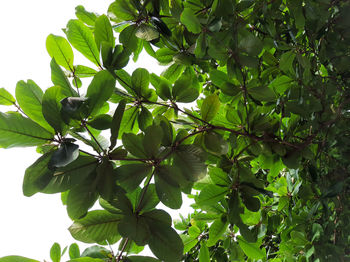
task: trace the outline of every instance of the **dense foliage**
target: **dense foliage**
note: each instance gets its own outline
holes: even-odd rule
[[[81,253],[76,243],[69,247],[70,262],[141,261],[346,261],[350,256],[349,158],[350,154],[350,2],[338,0],[240,0],[116,0],[109,6],[108,15],[98,15],[78,6],[76,10],[77,19],[70,20],[64,30],[65,36],[49,35],[45,44],[52,59],[50,66],[53,86],[44,91],[31,80],[17,82],[15,98],[4,89],[0,89],[0,105],[15,106],[16,112],[0,113],[0,146],[4,148],[34,146],[42,156],[26,170],[23,183],[23,195],[61,193],[68,215],[74,221],[69,231],[77,241],[97,244]],[[150,73],[144,68],[138,68],[130,74],[123,69],[131,59],[136,61],[142,50],[167,68],[161,75]],[[170,215],[158,206],[159,202],[172,209],[180,209],[185,195],[193,199],[194,212],[180,221],[173,221]],[[91,61],[90,65],[75,65],[72,47]],[[60,261],[62,251],[57,243],[51,249],[52,262]],[[1,258],[0,262],[37,261],[15,256]],[[137,255],[147,245],[156,258]],[[117,244],[118,253],[102,246]],[[98,201],[102,210],[89,210]],[[85,88],[80,78],[91,79]]]

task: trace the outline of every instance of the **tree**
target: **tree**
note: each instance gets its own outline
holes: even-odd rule
[[[117,0],[110,5],[107,15],[96,15],[80,6],[76,8],[77,19],[70,20],[64,32],[66,36],[49,35],[45,44],[52,59],[50,66],[53,86],[44,91],[32,80],[17,82],[15,98],[4,89],[0,88],[0,105],[15,106],[16,112],[0,113],[0,144],[2,148],[34,146],[43,155],[24,172],[23,195],[61,193],[68,215],[74,221],[69,232],[79,241],[98,244],[81,253],[75,243],[69,247],[70,261],[146,261],[346,261],[350,255],[349,201],[350,109],[350,75],[347,67],[350,62],[349,1],[276,0],[268,1],[202,0],[155,0],[151,1]],[[169,66],[161,75],[151,74],[144,68],[137,68],[131,75],[123,69],[132,58],[135,62],[143,50],[160,63]],[[195,200],[194,212],[180,221],[173,221],[170,215],[158,206],[159,202],[172,209],[181,209],[184,194]],[[73,47],[91,61],[94,67],[74,64]],[[50,250],[52,262],[60,261],[63,252],[56,242]],[[17,256],[0,257],[0,262],[37,261]],[[156,258],[138,255],[147,244]],[[116,254],[102,246],[117,244],[119,250]],[[87,88],[82,87],[81,78],[92,79]],[[89,210],[97,200],[102,210]]]

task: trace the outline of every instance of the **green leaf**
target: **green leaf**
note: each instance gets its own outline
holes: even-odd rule
[[[119,42],[123,44],[123,47],[130,51],[131,52],[135,52],[137,49],[139,45],[140,41],[140,39],[135,35],[137,30],[137,26],[135,25],[130,25],[122,30],[119,36]]]
[[[82,252],[81,257],[85,257],[98,258],[105,259],[110,257],[111,253],[111,251],[101,246],[95,245],[87,248]]]
[[[72,259],[79,258],[80,256],[80,251],[79,246],[75,243],[74,243],[70,245],[69,248],[69,255],[70,259]]]
[[[77,96],[76,92],[73,90],[65,74],[57,63],[54,57],[51,61],[50,63],[51,71],[51,80],[53,84],[61,87],[62,89],[62,94],[67,97],[73,96]]]
[[[62,106],[60,102],[59,102],[63,97],[62,92],[62,88],[59,86],[54,86],[49,88],[45,91],[45,92],[42,99],[42,113],[45,119],[54,129],[57,133],[61,133],[62,134],[65,129],[66,126],[61,116],[61,110]]]
[[[137,37],[146,41],[151,41],[158,38],[160,34],[159,33],[156,28],[155,28],[152,26],[146,24],[142,24],[138,26],[135,33],[136,37]]]
[[[145,131],[145,135],[143,140],[143,144],[144,150],[146,154],[149,158],[155,158],[159,153],[159,147],[160,147],[163,136],[163,130],[160,126],[156,125],[152,125],[148,127],[147,127]]]
[[[16,101],[14,97],[4,88],[0,88],[0,105],[13,105]]]
[[[205,33],[201,33],[197,39],[196,41],[196,45],[194,53],[198,58],[202,58],[206,55],[208,44],[207,38]]]
[[[31,120],[22,116],[21,114],[15,112],[11,112],[5,113],[0,112],[0,147],[5,148],[17,147],[21,147],[36,146],[44,144],[53,138],[53,134]]]
[[[119,133],[118,137],[121,138],[124,133],[131,132],[135,133],[139,130],[138,123],[137,118],[138,120],[138,111],[139,111],[138,107],[133,106],[135,107],[130,107],[125,110],[124,113],[120,126]]]
[[[109,148],[112,149],[114,148],[117,142],[119,131],[125,110],[126,102],[124,99],[120,101],[115,111],[112,119],[111,128],[111,135],[110,140],[111,144]]]
[[[198,19],[192,10],[193,9],[187,8],[185,8],[182,13],[180,17],[180,19],[181,23],[185,25],[188,31],[193,32],[191,33],[197,34],[201,32],[201,25]]]
[[[76,240],[81,241],[87,243],[102,243],[107,240],[109,244],[113,244],[117,242],[120,238],[118,231],[118,225],[122,217],[122,215],[112,214],[107,211],[103,210],[95,210],[88,213],[84,218],[76,220],[69,228],[70,233]]]
[[[217,95],[213,94],[211,94],[205,98],[201,107],[201,111],[202,119],[208,122],[213,119],[218,112],[221,104]]]
[[[248,94],[250,95],[255,99],[259,101],[272,102],[276,101],[276,95],[272,89],[266,86],[258,86],[260,87],[256,87],[250,88],[248,90]]]
[[[222,216],[219,218],[214,220],[209,229],[209,238],[207,242],[207,246],[209,247],[215,245],[220,238],[222,238],[222,237],[226,230],[228,226],[228,222],[226,216]]]
[[[96,201],[98,197],[96,190],[92,184],[91,181],[87,181],[86,183],[80,184],[70,190],[67,197],[67,212],[69,216],[72,220],[78,219],[86,215],[87,211],[93,206]]]
[[[42,112],[42,102],[43,92],[37,84],[31,80],[26,81],[28,82],[21,81],[17,82],[16,89],[16,95],[17,101],[22,110],[27,116],[40,125],[47,129],[51,131],[53,129],[48,124],[45,119]]]
[[[110,98],[114,90],[115,86],[115,81],[116,81],[111,74],[107,71],[103,70],[104,71],[101,71],[96,74],[88,87],[86,97],[87,95],[88,101],[88,112],[93,115],[97,113],[105,102]]]
[[[137,188],[141,183],[146,176],[152,171],[152,167],[150,165],[144,164],[130,164],[128,165],[123,165],[117,168],[115,171],[117,179],[122,187],[128,192],[131,192]]]
[[[142,106],[141,109],[141,111],[138,117],[138,124],[141,130],[144,131],[150,126],[152,125],[153,119],[152,113],[145,107]]]
[[[132,88],[138,96],[141,96],[145,93],[148,88],[149,84],[149,74],[147,70],[143,68],[137,68],[133,73],[131,77],[131,82]]]
[[[143,211],[153,210],[158,204],[160,201],[157,195],[155,185],[153,184],[149,184],[148,188],[144,188],[141,190],[139,192],[136,199],[135,208],[138,208],[138,210]],[[144,197],[141,199],[142,195]]]
[[[80,78],[88,77],[92,77],[98,72],[94,69],[86,66],[81,65],[77,65],[76,67],[75,65],[75,72],[76,76]]]
[[[207,168],[205,164],[205,156],[200,148],[194,145],[184,145],[179,147],[174,153],[174,165],[178,167],[185,178],[190,181],[194,182],[204,177],[206,173]]]
[[[124,133],[122,137],[123,147],[124,145],[125,149],[133,155],[140,158],[147,158],[147,155],[143,146],[143,139],[140,135],[136,135],[131,133]]]
[[[85,10],[84,6],[80,5],[77,5],[75,9],[75,13],[77,17],[77,18],[83,22],[88,25],[93,26],[95,25],[95,21],[97,17],[95,13],[89,12]]]
[[[94,32],[95,42],[99,51],[101,48],[101,43],[103,42],[107,42],[111,47],[115,46],[115,40],[112,27],[108,18],[106,15],[100,15],[95,21],[95,27]]]
[[[51,58],[54,58],[57,63],[57,64],[62,66],[66,69],[70,71],[74,70],[73,69],[73,62],[74,58],[73,51],[70,45],[66,39],[60,36],[56,36],[56,35],[51,34],[47,37],[46,42],[46,48]]]
[[[104,130],[109,129],[111,128],[112,120],[112,116],[111,116],[107,114],[100,114],[102,115],[98,115],[91,120],[88,121],[87,124],[94,128],[98,130]]]
[[[100,67],[99,51],[94,40],[93,34],[90,29],[79,20],[70,20],[67,25],[67,29],[65,33],[66,33],[68,39],[71,44],[88,59],[96,65]]]
[[[199,257],[199,262],[210,262],[210,255],[209,250],[207,246],[204,242],[201,242],[200,250],[199,252],[198,259]]]
[[[262,259],[266,257],[266,251],[265,249],[261,249],[259,248],[259,244],[255,243],[250,243],[246,241],[241,237],[238,237],[238,241],[239,245],[247,256],[250,258],[255,259]]]
[[[193,80],[191,75],[183,75],[175,82],[173,87],[172,90],[172,96],[179,102],[188,103],[192,102],[198,98],[199,94],[199,93],[198,89],[193,86],[192,85],[192,80]]]
[[[180,64],[175,63],[170,66],[164,71],[162,72],[161,76],[169,81],[169,82],[174,83],[182,73],[183,72],[185,68],[184,66]]]
[[[26,169],[23,182],[23,194],[26,196],[31,196],[45,188],[50,181],[54,172],[53,171],[48,169],[47,166],[52,156],[52,152],[50,152],[43,155],[32,164],[31,166]]]
[[[210,184],[209,184],[202,188],[202,189],[200,193],[196,199],[196,203],[201,206],[208,206],[216,204],[221,200],[225,197],[224,196],[228,193],[228,188],[226,187],[222,187]]]
[[[128,0],[117,0],[111,4],[108,11],[109,11],[109,13],[113,14],[112,17],[113,19],[117,19],[118,21],[123,20],[132,20],[137,17],[137,11]]]
[[[239,42],[239,48],[246,52],[250,55],[252,56],[256,56],[259,55],[262,49],[263,45],[262,41],[257,37],[252,34],[247,34],[246,36],[242,38]]]
[[[209,166],[209,174],[210,178],[215,185],[222,186],[229,186],[231,182],[228,174],[225,172],[220,168],[213,166]]]
[[[156,58],[160,63],[164,64],[168,64],[172,62],[173,61],[173,57],[176,53],[176,52],[168,48],[161,48],[156,51]]]
[[[0,262],[40,262],[37,260],[35,260],[20,256],[8,256],[0,258]]]
[[[148,222],[150,229],[151,234],[148,243],[149,246],[154,255],[159,259],[171,262],[177,262],[181,260],[183,252],[184,247],[181,239],[174,229],[169,226],[162,223],[152,223]]]
[[[269,85],[269,87],[275,90],[278,94],[282,94],[286,91],[291,87],[291,82],[292,84],[293,80],[287,76],[283,75],[274,79]]]
[[[52,155],[52,156],[48,164],[49,169],[54,170],[57,168],[66,166],[78,158],[79,154],[79,146],[75,144],[69,142],[65,142],[60,145],[60,146]]]
[[[289,73],[293,73],[294,75],[293,62],[294,60],[296,55],[293,51],[289,51],[282,54],[280,60],[279,67],[284,73],[288,74]]]
[[[112,163],[107,156],[102,159],[102,163],[99,164],[96,170],[97,172],[97,188],[98,192],[103,199],[109,200],[113,198],[116,189],[115,184],[116,186],[116,179]]]
[[[50,257],[52,261],[53,262],[60,262],[61,258],[61,248],[59,244],[58,243],[54,243],[51,248],[50,251]]]
[[[171,177],[167,171],[168,171],[168,169],[161,166],[156,169],[155,174],[155,182],[157,194],[161,202],[166,206],[173,209],[177,209],[181,208],[182,203],[182,199],[181,190],[179,185],[174,178]]]
[[[137,245],[142,246],[146,245],[151,234],[150,230],[146,221],[143,217],[139,217],[135,214],[134,214],[130,216],[126,216],[120,221],[119,226],[119,233],[125,238],[127,238],[133,240]]]

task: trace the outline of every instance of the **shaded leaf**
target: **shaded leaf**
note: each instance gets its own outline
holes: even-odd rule
[[[118,225],[122,217],[121,215],[112,214],[107,211],[103,210],[95,210],[88,213],[84,218],[76,220],[69,228],[70,233],[76,240],[81,241],[87,243],[101,243],[107,240],[111,244],[116,243],[120,238],[118,231]]]
[[[137,188],[141,183],[146,176],[152,171],[152,167],[150,165],[144,164],[131,164],[127,165],[123,165],[119,167],[115,170],[116,176],[117,179],[120,184],[127,192],[131,192]]]
[[[51,158],[48,164],[49,169],[54,170],[57,168],[66,166],[67,165],[77,159],[79,155],[79,146],[75,144],[68,142],[66,142],[61,144],[59,148],[53,153]]]
[[[22,116],[21,114],[15,112],[11,112],[5,113],[0,112],[0,147],[6,148],[17,147],[21,147],[36,146],[44,144],[53,138],[53,134],[31,120]]]

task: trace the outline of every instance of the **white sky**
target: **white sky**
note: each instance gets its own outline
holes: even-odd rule
[[[58,242],[63,247],[77,241],[74,241],[67,229],[72,223],[68,217],[65,208],[61,203],[59,194],[51,195],[37,194],[29,198],[22,195],[22,182],[25,168],[31,165],[38,157],[34,148],[16,148],[14,149],[0,149],[0,257],[11,255],[20,255],[35,259],[49,261],[49,249],[54,242]],[[75,6],[82,4],[88,10],[101,14],[106,12],[108,5],[113,1],[99,0],[10,0],[0,0],[0,87],[4,87],[13,94],[17,81],[31,79],[35,81],[41,88],[45,89],[51,86],[50,73],[50,58],[46,51],[45,44],[46,37],[51,33],[64,36],[62,31],[69,19],[75,18]],[[142,67],[151,67],[150,71],[157,70],[158,66],[154,59],[152,62],[143,60]],[[94,66],[86,60],[81,60],[80,64]],[[79,57],[75,56],[75,64],[79,64]],[[2,112],[9,109],[0,106]],[[83,245],[78,243],[82,251]]]

